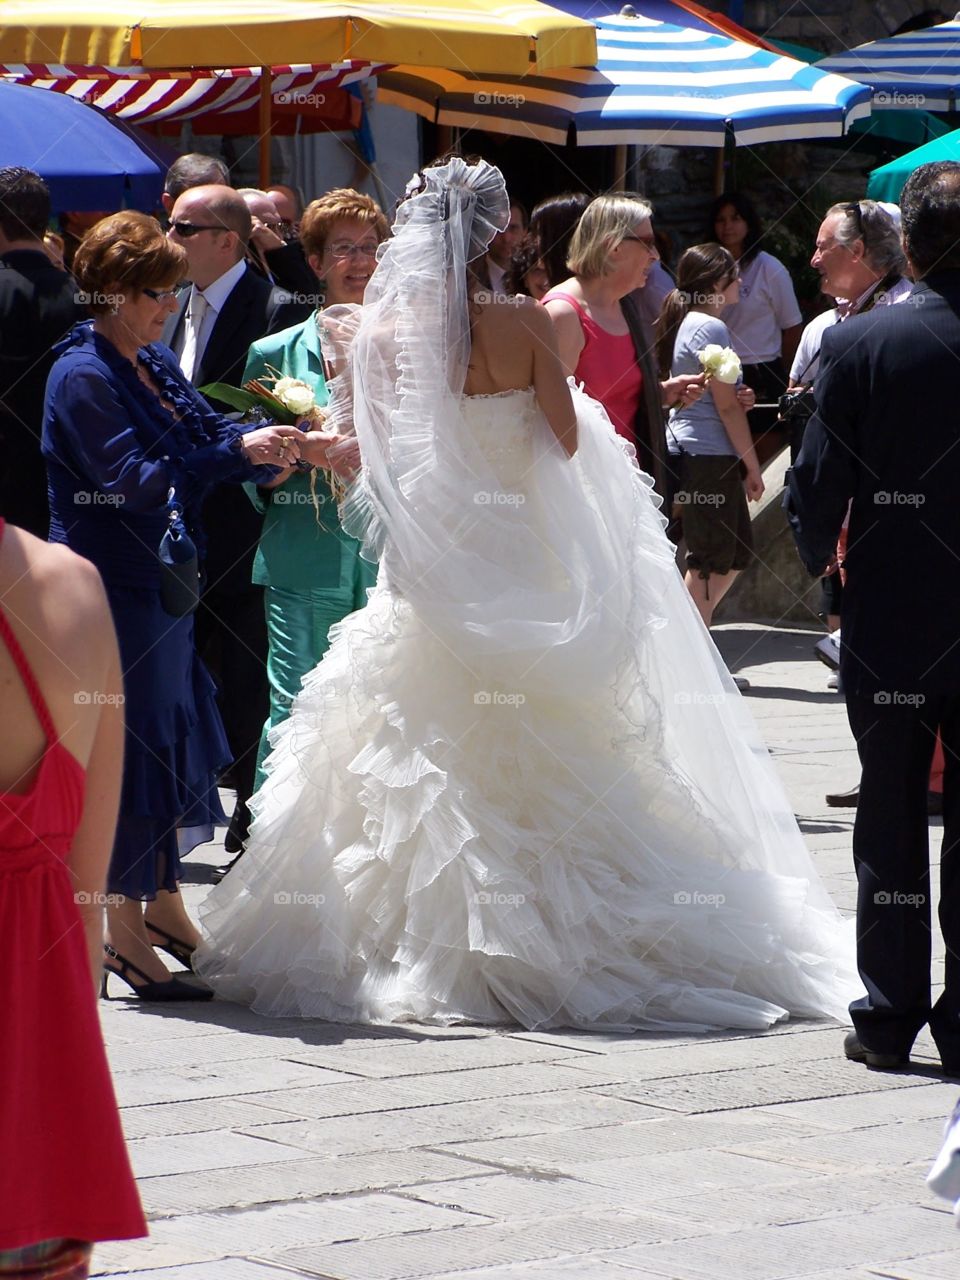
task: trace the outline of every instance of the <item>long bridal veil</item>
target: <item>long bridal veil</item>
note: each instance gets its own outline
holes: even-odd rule
[[[495,1010],[530,1025],[768,1025],[786,1011],[842,1017],[857,994],[852,927],[840,919],[813,865],[770,757],[681,580],[652,485],[598,404],[574,389],[579,447],[568,459],[528,395],[470,403],[462,394],[470,348],[471,306],[467,269],[510,215],[503,179],[493,166],[456,159],[423,173],[421,188],[402,205],[360,309],[335,308],[325,315],[327,351],[341,372],[331,385],[329,425],[356,430],[364,465],[343,506],[344,523],[382,568],[370,605],[335,628],[330,653],[306,681],[288,722],[276,729],[247,854],[208,900],[201,968],[219,990],[267,1012],[346,1018],[495,1019]],[[516,452],[521,417],[531,435],[527,453]],[[491,885],[516,903],[491,900]]]

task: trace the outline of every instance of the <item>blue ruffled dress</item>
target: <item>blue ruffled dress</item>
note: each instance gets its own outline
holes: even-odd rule
[[[216,791],[217,778],[231,758],[214,697],[215,685],[195,652],[193,616],[173,618],[161,607],[158,547],[167,526],[167,493],[173,485],[188,529],[202,555],[204,541],[199,519],[202,498],[211,485],[226,481],[266,481],[275,471],[250,465],[239,448],[240,428],[213,411],[182,375],[173,352],[159,343],[142,348],[138,354],[173,413],[141,382],[132,364],[87,324],[81,324],[53,349],[58,356],[47,382],[42,441],[48,472],[52,542],[63,542],[96,565],[104,581],[118,636],[124,682],[126,733],[120,812],[108,879],[108,891],[142,899],[153,898],[159,888],[175,892],[180,875],[180,856],[212,837],[214,824],[226,822]]]

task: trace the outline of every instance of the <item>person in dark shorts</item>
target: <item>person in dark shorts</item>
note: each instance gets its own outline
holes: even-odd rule
[[[706,394],[697,402],[672,409],[667,430],[667,446],[674,457],[678,486],[673,496],[673,510],[681,518],[687,547],[685,582],[707,627],[715,609],[737,575],[750,561],[752,548],[747,500],[759,500],[764,487],[745,411],[737,398],[735,356],[732,367],[709,379]],[[678,264],[677,287],[666,297],[657,328],[657,351],[662,377],[703,372],[699,355],[709,346],[731,348],[730,333],[719,317],[723,308],[738,297],[738,268],[729,251],[714,243],[688,249]]]

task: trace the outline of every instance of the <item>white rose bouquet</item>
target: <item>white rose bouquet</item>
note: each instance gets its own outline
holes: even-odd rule
[[[200,391],[243,411],[245,421],[277,422],[304,430],[318,430],[326,417],[325,410],[316,404],[313,388],[305,381],[281,374],[279,370],[267,365],[268,374],[258,380],[251,380],[239,388],[220,382],[201,387]],[[346,488],[343,479],[330,467],[320,467],[336,502],[342,501]],[[312,464],[300,458],[293,466],[301,471],[314,471]],[[311,487],[316,502],[315,488],[311,477]],[[303,425],[305,419],[311,420],[308,426]]]
[[[722,383],[732,385],[737,383],[742,375],[742,367],[740,359],[733,349],[713,343],[707,345],[698,354],[698,359],[707,377],[707,381],[713,378]]]
[[[288,376],[275,378],[271,395],[277,400],[291,413],[295,415],[295,419],[317,416],[317,409],[313,389],[304,381]],[[246,384],[251,388],[258,384]]]
[[[224,402],[258,419],[266,415],[271,421],[291,426],[296,425],[300,419],[309,418],[321,421],[325,415],[316,403],[313,389],[304,381],[283,375],[271,366],[267,366],[269,373],[264,379],[248,381],[241,389],[220,381],[200,388],[202,393]]]

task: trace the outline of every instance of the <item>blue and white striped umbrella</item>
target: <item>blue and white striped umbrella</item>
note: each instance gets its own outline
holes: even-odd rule
[[[840,74],[870,86],[874,90],[873,106],[880,108],[920,107],[930,111],[948,111],[956,109],[960,98],[960,21],[954,20],[936,26],[873,41],[822,60],[815,64],[818,69]]]
[[[400,67],[379,77],[384,99],[413,110],[439,124],[529,136],[562,145],[571,137],[580,145],[630,144],[722,147],[728,127],[740,144],[841,136],[854,120],[870,113],[870,90],[790,58],[713,32],[676,25],[640,15],[597,18],[598,60],[596,68],[567,70],[515,77],[479,78],[441,69]]]

